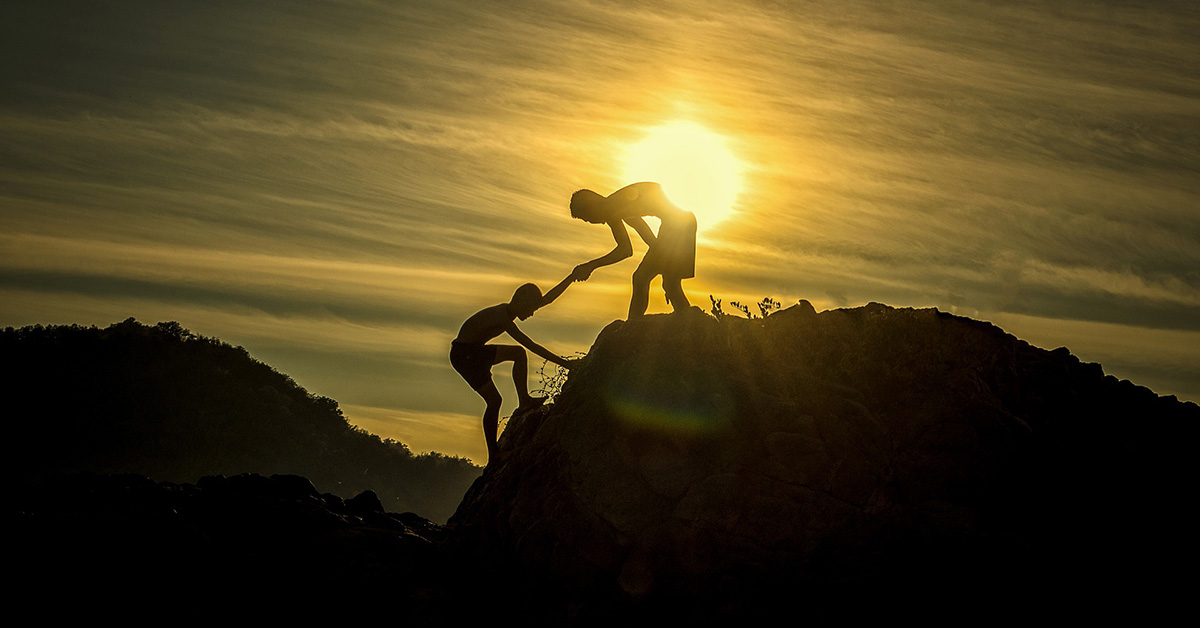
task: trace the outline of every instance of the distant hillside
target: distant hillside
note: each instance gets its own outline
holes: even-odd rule
[[[34,326],[0,331],[0,390],[8,419],[3,451],[10,467],[26,477],[77,471],[144,474],[160,481],[193,482],[203,476],[247,473],[303,475],[321,490],[347,498],[367,489],[375,490],[388,512],[411,511],[440,522],[449,516],[480,469],[464,459],[436,454],[415,455],[402,443],[386,440],[349,425],[334,400],[310,394],[287,376],[252,358],[245,349],[192,334],[175,322],[147,326],[130,319],[103,329],[75,326]]]

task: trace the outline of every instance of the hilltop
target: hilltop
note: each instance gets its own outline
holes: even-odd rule
[[[805,302],[762,319],[705,316],[700,310],[614,322],[605,328],[552,407],[512,419],[500,443],[504,457],[485,471],[450,521],[452,548],[500,573],[522,573],[526,588],[566,602],[558,611],[577,617],[626,611],[733,618],[787,601],[820,603],[826,593],[894,592],[985,595],[1014,585],[1039,592],[1062,586],[1135,592],[1172,584],[1171,560],[1192,564],[1196,517],[1184,502],[1196,478],[1191,452],[1200,423],[1200,408],[1104,374],[1101,365],[1080,362],[1065,347],[1046,352],[985,323],[932,310],[897,309],[878,304],[819,313]]]

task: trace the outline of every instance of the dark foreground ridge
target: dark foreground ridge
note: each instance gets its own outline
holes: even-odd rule
[[[83,473],[43,479],[8,497],[18,513],[8,530],[15,541],[7,556],[7,568],[28,587],[65,593],[77,585],[87,591],[109,584],[136,589],[159,583],[176,589],[198,585],[232,587],[310,584],[339,581],[357,586],[371,582],[384,582],[399,589],[399,595],[429,583],[435,543],[442,539],[441,527],[412,513],[386,513],[376,493],[367,490],[350,499],[319,492],[307,478],[293,475],[262,476],[255,474],[204,477],[194,484],[159,483],[133,474],[100,475]]]
[[[697,310],[612,323],[603,331],[554,404],[512,418],[500,440],[501,457],[473,484],[447,526],[441,528],[412,515],[387,515],[367,496],[346,503],[317,493],[297,478],[207,480],[192,488],[119,478],[68,478],[14,501],[23,535],[53,546],[54,530],[109,525],[131,553],[151,542],[161,555],[183,557],[144,565],[151,572],[221,573],[222,563],[198,559],[194,547],[246,547],[275,530],[288,542],[229,563],[273,578],[283,574],[316,581],[363,577],[404,600],[411,617],[432,624],[501,616],[548,624],[598,624],[627,619],[729,621],[781,609],[807,616],[832,613],[831,596],[874,601],[892,593],[945,605],[966,596],[1004,606],[1069,590],[1122,600],[1152,592],[1162,599],[1187,586],[1173,566],[1196,564],[1196,519],[1189,500],[1198,475],[1190,462],[1200,422],[1200,408],[1105,375],[1099,365],[1081,363],[1065,349],[1042,351],[986,323],[928,310],[896,309],[880,305],[818,313],[803,303],[760,320],[708,316]],[[218,498],[234,486],[293,491],[287,497]],[[81,571],[97,552],[73,551]],[[200,515],[204,503],[225,514]],[[55,502],[91,504],[85,508],[52,506]]]

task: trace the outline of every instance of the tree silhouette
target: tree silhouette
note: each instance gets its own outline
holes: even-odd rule
[[[78,471],[145,474],[159,481],[192,482],[207,474],[284,473],[308,476],[320,490],[348,497],[367,489],[375,490],[389,511],[413,511],[439,521],[448,517],[479,470],[467,460],[438,454],[415,455],[402,443],[381,438],[349,424],[334,399],[311,394],[287,376],[252,358],[245,349],[192,333],[174,321],[144,326],[131,318],[104,329],[78,326],[34,326],[0,331],[0,390],[9,409],[5,450],[19,476],[31,477]]]

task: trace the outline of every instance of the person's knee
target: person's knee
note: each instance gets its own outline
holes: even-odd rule
[[[487,391],[480,391],[480,394],[483,398],[486,404],[487,411],[498,411],[503,401],[499,392],[494,389]]]
[[[518,371],[527,367],[528,359],[527,352],[522,347],[510,347],[504,359],[513,363],[513,367]]]
[[[526,352],[524,348],[518,346],[502,345],[497,348],[495,364],[507,361],[521,362],[526,360]]]

